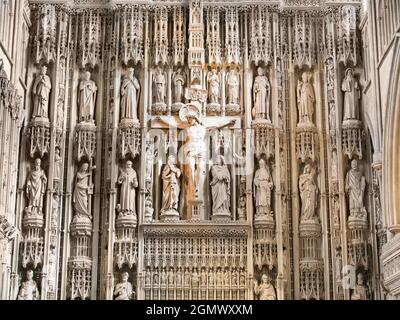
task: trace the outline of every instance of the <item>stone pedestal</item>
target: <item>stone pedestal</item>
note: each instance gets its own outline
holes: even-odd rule
[[[161,211],[160,220],[165,222],[170,221],[179,221],[180,219],[179,212],[173,209],[168,209],[170,210],[166,210],[162,212]]]
[[[185,107],[185,104],[180,102],[175,102],[177,103],[172,104],[171,109],[171,113],[174,114],[179,114],[179,112],[184,105]]]
[[[167,115],[168,109],[167,110],[167,105],[165,103],[159,102],[161,103],[155,103],[153,104],[151,109],[152,115]]]
[[[226,221],[230,221],[231,219],[231,213],[229,212],[216,212],[218,213],[213,213],[211,219],[212,221],[221,222]]]
[[[239,115],[241,113],[241,109],[239,104],[227,104],[225,110],[225,114],[230,116]]]
[[[207,115],[211,116],[212,115],[221,115],[221,113],[222,109],[220,104],[216,103],[211,103],[207,105]]]

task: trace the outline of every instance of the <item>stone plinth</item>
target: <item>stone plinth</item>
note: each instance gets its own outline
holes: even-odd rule
[[[168,106],[164,103],[160,102],[161,103],[154,103],[152,106],[151,111],[152,115],[166,115],[168,110],[167,107]]]
[[[221,221],[219,222],[226,221],[230,221],[231,219],[231,213],[229,212],[215,212],[217,213],[213,213],[211,219],[213,221]]]
[[[160,216],[160,220],[163,221],[179,221],[180,219],[179,213],[177,210],[173,209],[169,209],[169,210],[162,211]]]
[[[222,110],[221,105],[217,103],[211,103],[207,105],[207,115],[220,115]]]

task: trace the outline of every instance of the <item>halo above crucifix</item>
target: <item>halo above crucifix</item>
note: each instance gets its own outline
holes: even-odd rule
[[[188,122],[188,118],[196,118],[199,122],[201,117],[200,107],[200,103],[199,103],[195,101],[185,105],[179,112],[179,116],[180,120],[184,122]]]

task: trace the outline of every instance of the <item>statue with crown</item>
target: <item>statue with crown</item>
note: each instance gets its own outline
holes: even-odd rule
[[[204,188],[206,173],[206,165],[207,153],[206,136],[207,130],[220,129],[232,126],[236,123],[236,120],[225,121],[222,123],[210,125],[203,123],[202,118],[202,104],[207,100],[207,92],[201,88],[201,85],[192,82],[191,87],[186,90],[185,98],[190,101],[182,107],[179,112],[179,119],[176,121],[169,121],[160,117],[156,117],[157,120],[171,128],[176,128],[184,130],[185,134],[186,140],[182,148],[183,154],[184,176],[186,177],[187,185],[186,191],[184,195],[189,206],[190,216],[191,219],[203,219],[201,210],[204,200]]]

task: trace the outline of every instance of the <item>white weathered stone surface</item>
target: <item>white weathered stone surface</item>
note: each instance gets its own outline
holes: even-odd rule
[[[9,0],[0,12],[0,255],[0,299],[228,299],[347,299],[360,300],[400,297],[399,248],[400,213],[399,202],[399,106],[400,40],[395,34],[400,3],[382,0],[375,7],[368,1],[317,0],[225,1],[38,0],[24,1]],[[375,280],[382,271],[383,283]]]

